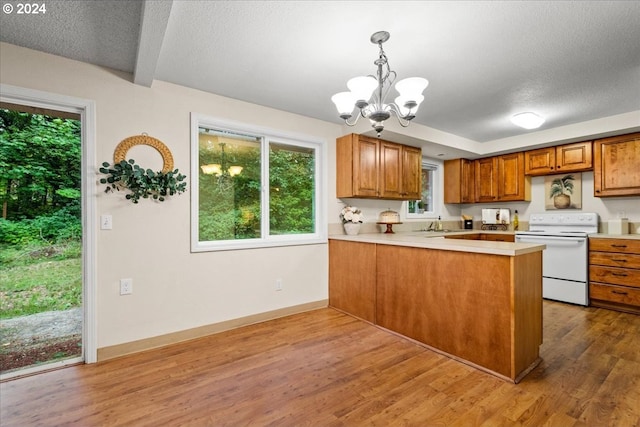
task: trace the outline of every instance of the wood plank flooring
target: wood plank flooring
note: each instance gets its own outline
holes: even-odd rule
[[[544,301],[544,343],[541,349],[542,363],[516,386],[329,308],[291,316],[92,365],[81,365],[0,383],[0,425],[5,426],[405,426],[640,426],[640,316]]]

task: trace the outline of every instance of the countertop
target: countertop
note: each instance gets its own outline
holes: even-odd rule
[[[596,234],[591,234],[590,233],[589,238],[604,238],[617,239],[621,239],[640,240],[640,234],[623,234],[625,235],[617,234],[610,234],[598,233]]]
[[[411,231],[407,232],[397,232],[393,234],[377,233],[367,233],[356,235],[348,235],[342,234],[330,235],[328,239],[367,243],[415,247],[429,249],[467,252],[511,256],[515,256],[543,250],[547,246],[536,244],[457,239],[446,239],[445,235],[480,234],[515,234],[511,232],[490,231],[478,230],[465,230],[463,231],[437,232]]]

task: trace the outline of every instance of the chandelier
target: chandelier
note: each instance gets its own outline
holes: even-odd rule
[[[395,89],[399,94],[393,103],[386,103],[385,100],[397,76],[395,71],[391,70],[385,53],[381,45],[389,39],[390,35],[387,31],[380,31],[373,34],[370,39],[372,43],[379,45],[379,58],[373,62],[377,67],[377,76],[372,75],[355,77],[347,81],[348,92],[341,92],[333,95],[331,99],[335,104],[340,116],[348,126],[355,126],[360,116],[369,119],[379,138],[384,126],[384,121],[390,118],[392,113],[396,116],[401,126],[406,128],[415,116],[420,104],[424,99],[422,93],[428,85],[428,80],[420,77],[411,77],[398,81],[395,85]],[[352,121],[354,107],[359,109]]]

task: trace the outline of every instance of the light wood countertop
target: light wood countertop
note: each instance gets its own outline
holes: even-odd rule
[[[544,250],[547,246],[536,244],[457,239],[446,239],[445,235],[476,234],[482,233],[491,234],[501,233],[494,231],[468,230],[457,232],[423,232],[419,231],[405,232],[400,232],[392,234],[376,233],[366,233],[353,236],[342,234],[330,235],[329,239],[366,243],[413,247],[419,248],[500,255],[507,256],[515,256]],[[502,232],[506,234],[514,234],[507,232]]]
[[[598,233],[596,234],[591,234],[590,233],[589,238],[600,238],[617,239],[621,239],[640,240],[640,234],[623,234],[625,235],[617,234],[610,234]]]

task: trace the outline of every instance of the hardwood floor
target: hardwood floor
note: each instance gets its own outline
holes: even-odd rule
[[[0,425],[5,426],[111,426],[116,425],[167,426],[478,426],[526,425],[535,426],[640,426],[640,316],[593,308],[586,308],[544,301],[544,341],[541,351],[543,362],[516,386],[329,308],[282,318],[147,352],[90,365],[81,365],[0,383]]]

